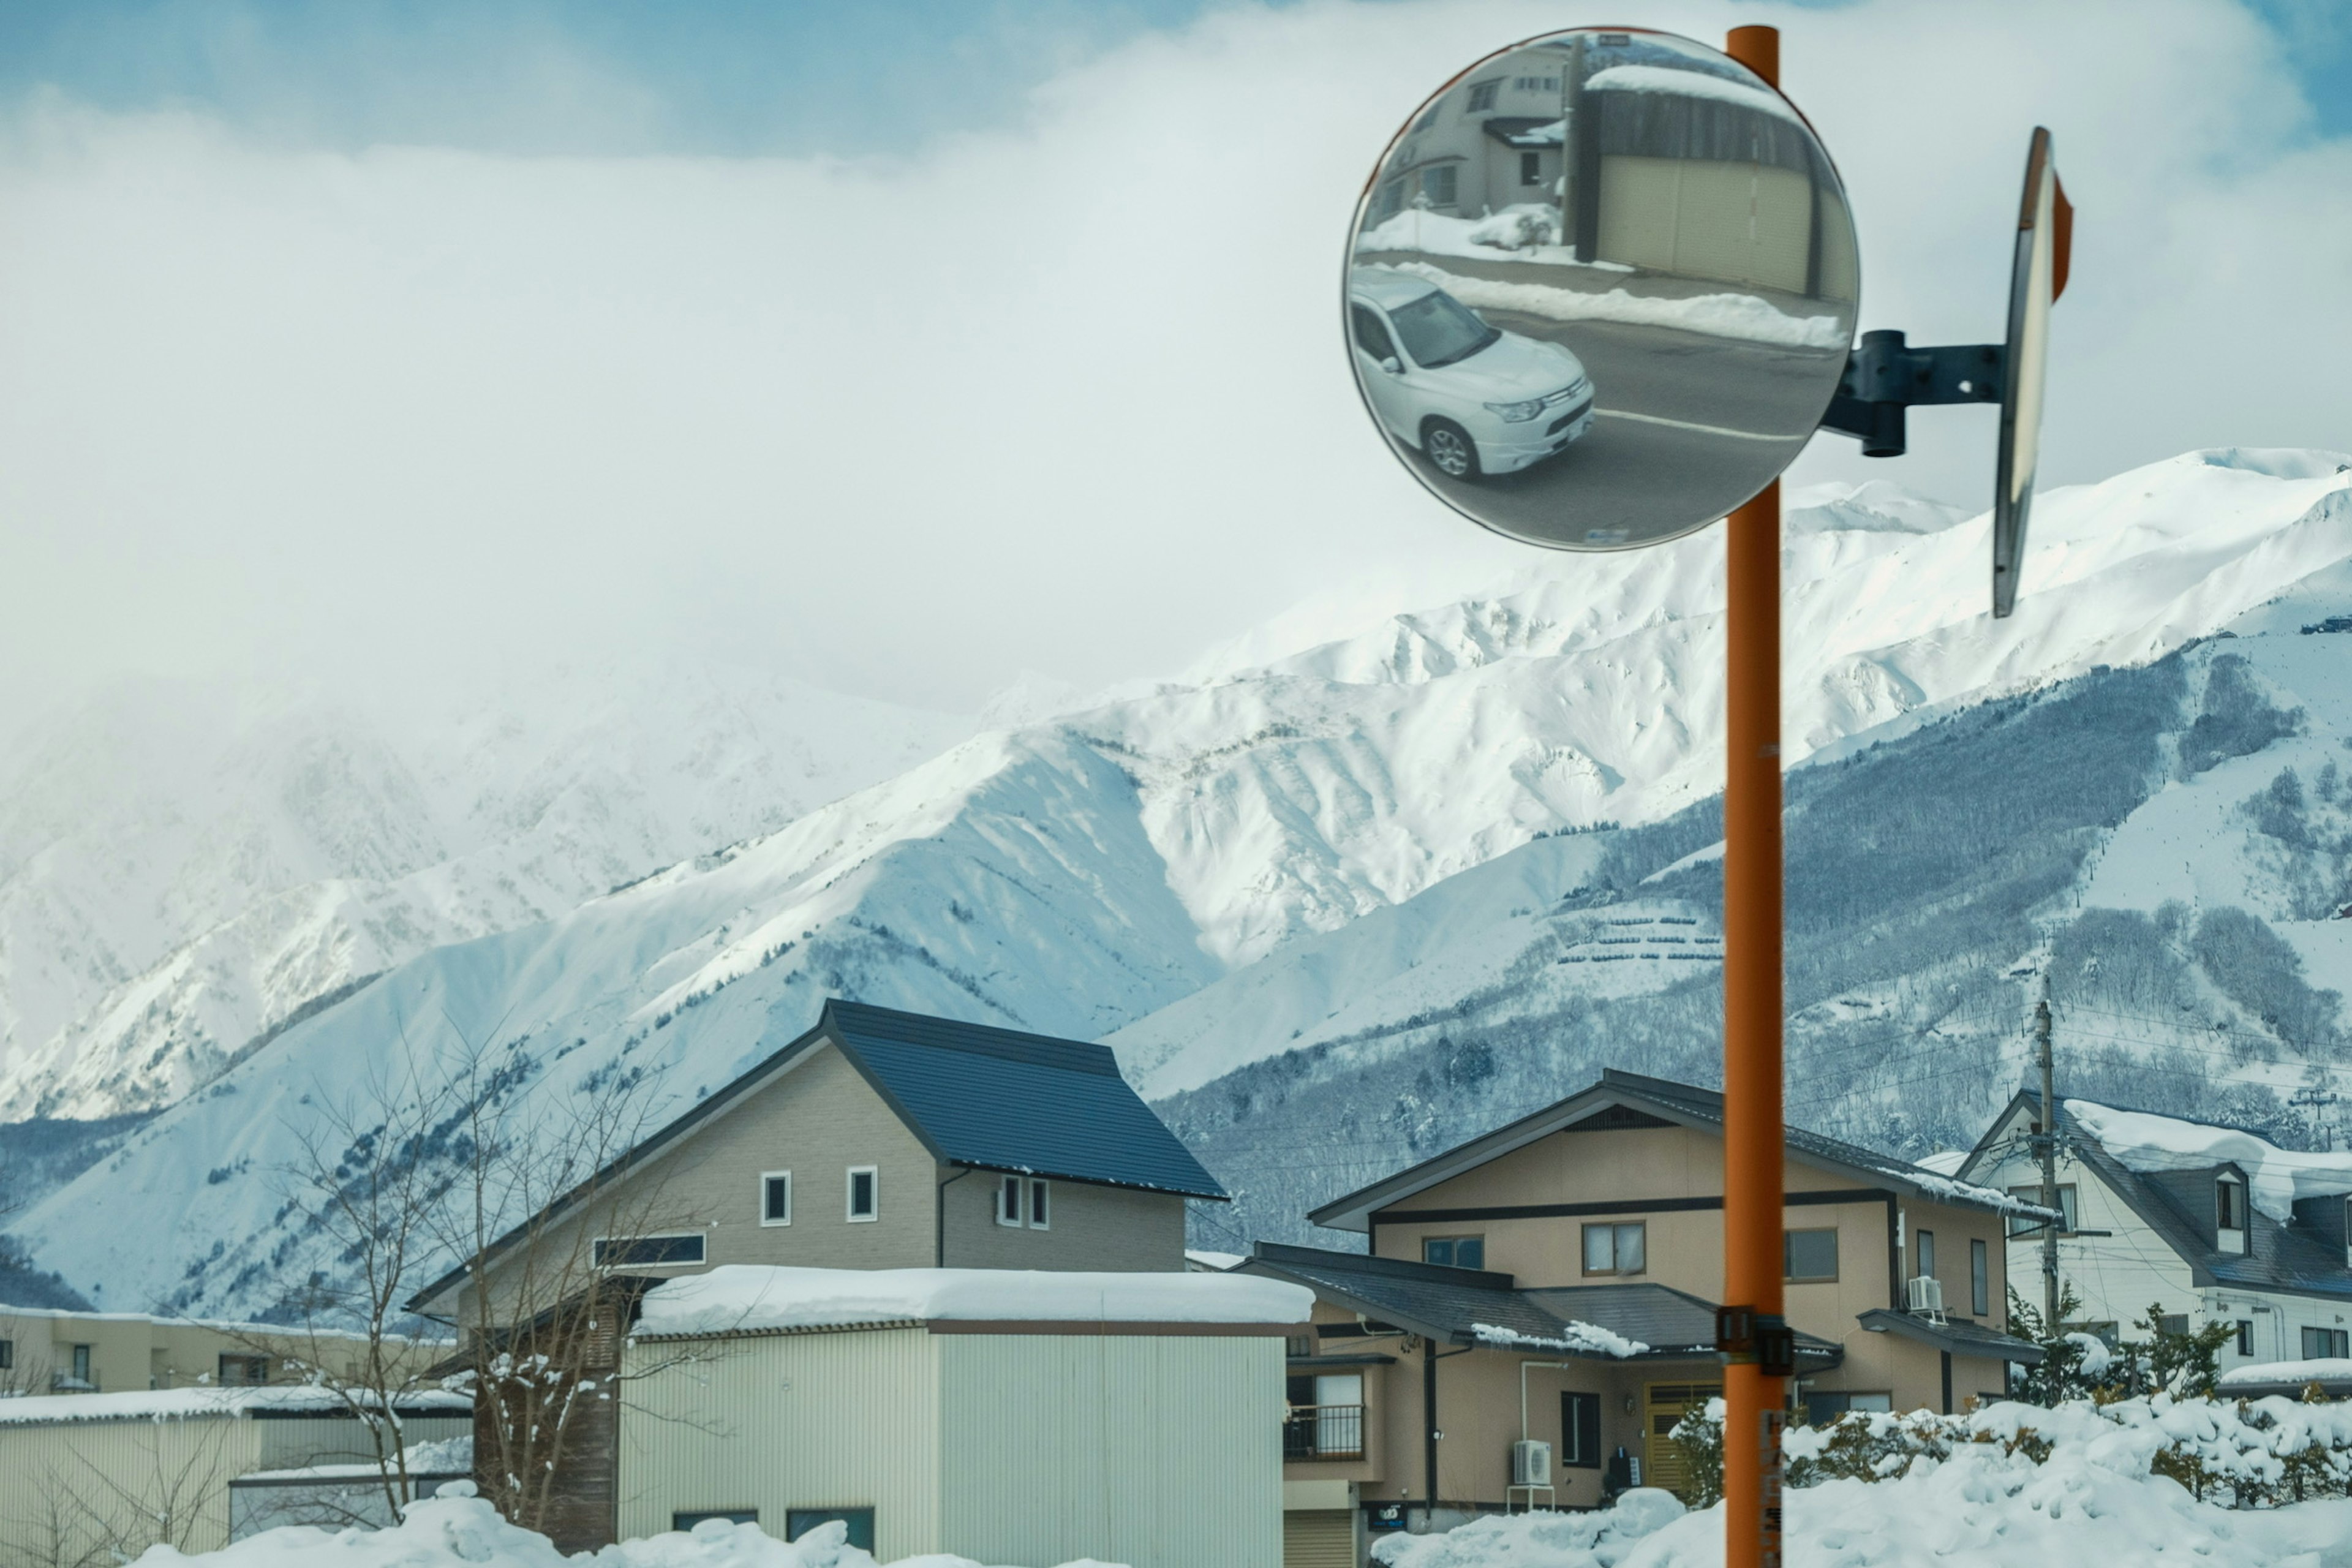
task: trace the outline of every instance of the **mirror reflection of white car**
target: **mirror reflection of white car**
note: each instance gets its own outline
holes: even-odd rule
[[[1452,296],[1426,279],[1393,268],[1360,266],[1349,270],[1349,326],[1360,381],[1379,420],[1395,439],[1420,450],[1443,474],[1461,479],[1517,471],[1559,451],[1587,432],[1592,422],[1593,388],[1581,363],[1565,347],[1494,328]]]

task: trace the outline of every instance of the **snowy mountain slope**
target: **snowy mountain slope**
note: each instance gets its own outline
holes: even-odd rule
[[[678,659],[651,670],[586,670],[452,711],[401,713],[305,697],[239,702],[217,689],[153,684],[119,689],[90,708],[51,722],[18,746],[0,788],[0,1115],[103,1115],[166,1103],[210,1079],[235,1052],[320,998],[432,947],[550,917],[605,889],[706,848],[773,828],[811,807],[902,769],[970,732],[968,721],[836,695],[716,664]]]
[[[2352,742],[2352,637],[2278,631],[2212,640],[2137,669],[2091,671],[2036,694],[1986,703],[1790,777],[1788,1042],[1792,1120],[1907,1154],[1971,1142],[2026,1068],[2031,1006],[2046,978],[2057,1015],[2062,1087],[2079,1094],[2225,1118],[2299,1141],[2315,1131],[2297,1091],[2334,1082],[2352,1051],[2341,994],[2352,985],[2352,944],[2331,940],[2352,921],[2297,921],[2299,885],[2277,876],[2281,849],[2305,854],[2304,878],[2352,903],[2352,789],[2332,765]],[[1719,1046],[1719,815],[1710,801],[1654,826],[1539,841],[1330,936],[1297,944],[1108,1038],[1158,1062],[1142,1082],[1198,1153],[1242,1198],[1231,1215],[1201,1215],[1204,1245],[1298,1233],[1312,1205],[1572,1090],[1607,1064],[1714,1082]],[[2137,857],[2157,874],[2112,905],[2118,867]],[[2299,813],[2280,808],[2282,773],[2305,780]]]
[[[1721,662],[1714,544],[1703,538],[1666,551],[1550,561],[1497,592],[1433,610],[1381,616],[1347,638],[1228,654],[1183,682],[1011,733],[981,736],[899,776],[551,919],[414,956],[350,998],[297,1025],[149,1124],[19,1225],[42,1263],[109,1300],[265,1310],[303,1239],[274,1231],[275,1199],[252,1182],[205,1175],[282,1165],[307,1094],[331,1099],[388,1050],[446,1046],[444,1013],[465,1037],[514,1058],[522,1081],[551,1103],[641,1065],[675,1107],[805,1025],[826,993],[1092,1037],[1159,1014],[1118,1040],[1148,1083],[1192,1039],[1229,1027],[1175,1007],[1226,973],[1318,951],[1359,926],[1423,963],[1402,979],[1365,956],[1332,959],[1323,994],[1363,1001],[1360,1033],[1515,984],[1527,941],[1501,965],[1453,937],[1500,911],[1549,942],[1560,934],[1535,893],[1463,879],[1514,852],[1562,875],[1597,843],[1645,845],[1643,877],[1662,873],[1659,914],[1704,921],[1684,884],[1706,881]],[[2144,661],[2352,559],[2352,517],[2334,457],[2227,454],[2179,459],[2042,500],[2034,594],[2014,622],[1983,616],[1984,526],[1877,496],[1828,498],[1790,528],[1792,753],[1851,746],[2069,669]],[[1707,971],[1705,959],[1598,961],[1606,933],[1591,928],[1587,963],[1559,965],[1559,1007],[1649,1012],[1658,1067],[1706,1031],[1704,985],[1634,976]],[[1381,914],[1433,889],[1463,905],[1453,920]],[[1234,1006],[1234,1063],[1267,1047],[1251,1007]],[[118,1234],[87,1235],[91,1204],[139,1216]],[[1283,1004],[1302,1036],[1317,1015],[1312,1000]],[[1611,820],[1655,826],[1537,838]],[[2152,747],[2162,722],[2134,720]]]

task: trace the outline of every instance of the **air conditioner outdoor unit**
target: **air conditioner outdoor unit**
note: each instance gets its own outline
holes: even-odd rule
[[[1534,1487],[1548,1488],[1552,1485],[1552,1447],[1549,1442],[1524,1439],[1513,1443],[1511,1454],[1512,1485],[1516,1487]]]
[[[1940,1319],[1945,1310],[1939,1279],[1930,1276],[1911,1278],[1906,1283],[1906,1308],[1914,1313]]]

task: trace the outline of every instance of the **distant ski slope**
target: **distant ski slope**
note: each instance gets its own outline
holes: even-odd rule
[[[345,1092],[389,1052],[436,1048],[457,1034],[510,1056],[534,1093],[564,1097],[639,1065],[678,1108],[804,1026],[828,993],[1092,1038],[1108,1034],[1154,1093],[1202,1087],[1326,1028],[1333,1005],[1374,1032],[1507,981],[1490,952],[1450,934],[1527,922],[1593,852],[1595,824],[1660,824],[1682,858],[1720,777],[1720,548],[1709,536],[1618,557],[1546,559],[1489,595],[1355,623],[1345,637],[1289,628],[1223,651],[1187,676],[1098,709],[972,740],[755,838],[696,855],[622,890],[393,962],[383,977],[280,1035],[149,1124],[16,1227],[41,1262],[110,1304],[265,1310],[303,1255],[255,1173],[281,1166],[312,1105]],[[1998,626],[1986,616],[1986,526],[1881,491],[1815,500],[1790,520],[1789,756],[1832,754],[2004,694],[2108,664],[2141,665],[2288,595],[2336,604],[2352,542],[2343,458],[2320,453],[2197,454],[2041,500],[2021,614]],[[1598,998],[1645,988],[1633,963],[1562,964],[1546,984]],[[52,1061],[46,1083],[89,1082],[76,1104],[102,1104],[108,1047]],[[1545,868],[1519,890],[1500,859],[1533,843],[1514,863]],[[89,1212],[127,1215],[121,1226],[89,1226]]]

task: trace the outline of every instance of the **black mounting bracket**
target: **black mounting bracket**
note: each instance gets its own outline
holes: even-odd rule
[[[1906,408],[1916,405],[2002,402],[2007,354],[2003,344],[1910,347],[1902,331],[1882,330],[1864,333],[1850,353],[1839,389],[1821,422],[1821,426],[1859,438],[1865,457],[1896,457],[1906,451]]]

